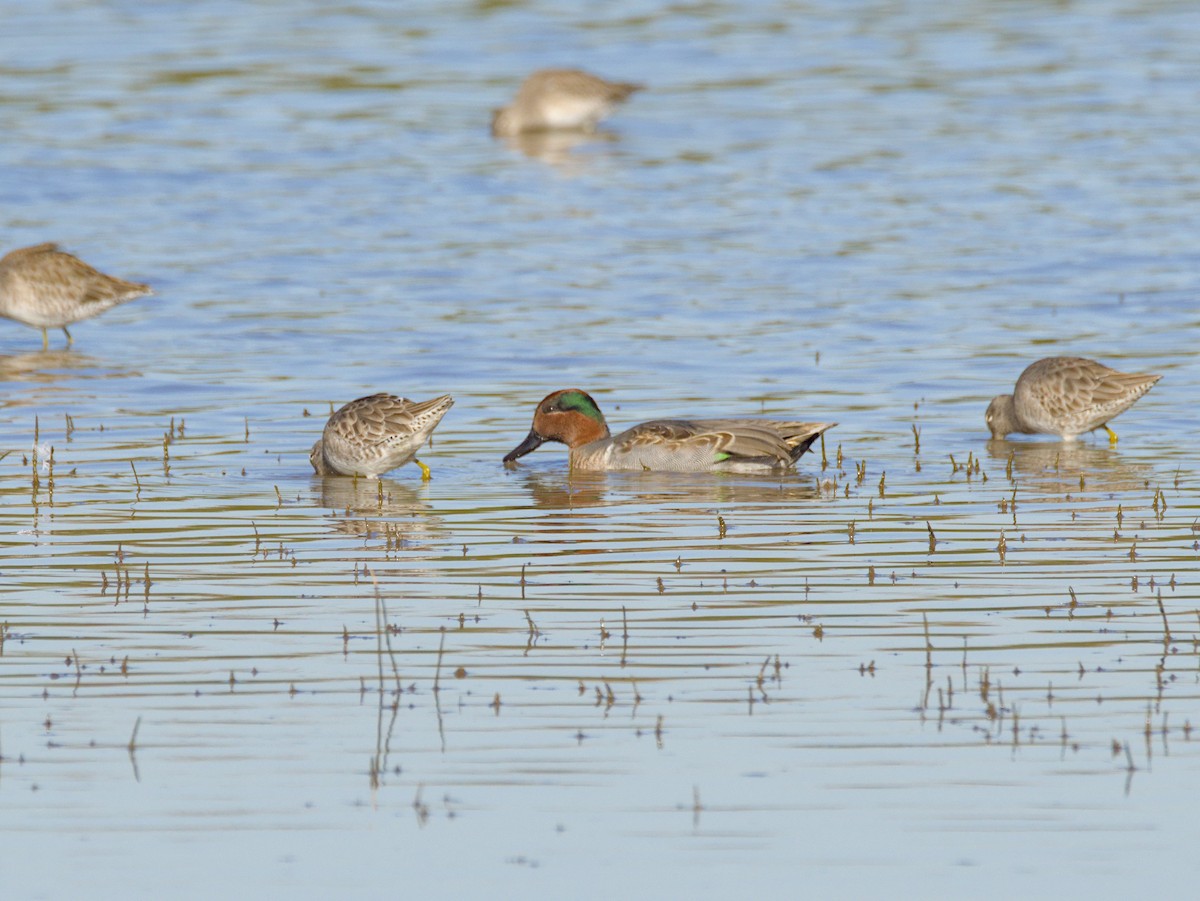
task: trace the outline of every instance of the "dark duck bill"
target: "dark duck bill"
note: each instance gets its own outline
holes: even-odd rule
[[[503,463],[510,463],[538,448],[546,439],[537,433],[536,430],[531,429],[526,438],[503,458]]]

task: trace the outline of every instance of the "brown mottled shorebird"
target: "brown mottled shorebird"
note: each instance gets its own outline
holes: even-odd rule
[[[379,393],[352,401],[332,414],[325,426],[322,437],[315,442],[310,452],[310,461],[318,475],[348,475],[375,478],[411,460],[418,465],[425,480],[430,478],[430,469],[414,456],[455,401],[448,394],[420,403],[385,393]]]
[[[1074,357],[1051,357],[1034,362],[1021,373],[1012,395],[999,395],[991,401],[986,413],[986,420],[993,438],[1002,438],[1011,432],[1055,434],[1068,441],[1083,433],[1104,427],[1111,443],[1116,443],[1118,437],[1106,424],[1131,406],[1160,380],[1161,375],[1121,373],[1092,360]]]
[[[534,72],[523,82],[512,105],[493,111],[492,134],[498,136],[514,136],[522,133],[553,130],[593,131],[597,123],[642,86],[634,83],[615,83],[576,69],[545,69]]]
[[[66,336],[68,348],[73,342],[68,325],[97,315],[117,305],[135,298],[153,293],[149,286],[120,279],[104,274],[51,242],[12,251],[0,259],[0,315],[42,330],[44,350],[48,349],[48,328],[61,328]]]

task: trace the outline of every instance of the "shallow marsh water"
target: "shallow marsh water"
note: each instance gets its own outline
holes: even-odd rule
[[[0,828],[5,897],[217,895],[227,886],[297,895],[744,896],[761,889],[849,895],[1113,895],[1190,888],[1200,763],[1196,311],[1200,15],[1187,3],[745,4],[562,6],[558,4],[260,4],[7,4],[0,46],[0,194],[5,248],[56,239],[107,272],[152,283],[158,293],[73,328],[75,348],[40,353],[37,332],[0,320]],[[551,388],[589,388],[615,427],[662,415],[762,413],[840,422],[795,474],[772,478],[642,474],[568,475],[562,450],[547,446],[508,471],[499,464]],[[982,410],[1033,358],[1077,352],[1165,379],[1114,425],[1121,443],[988,442]],[[331,406],[377,390],[458,398],[426,454],[433,481],[407,466],[378,483],[312,477],[306,454]],[[648,84],[595,138],[505,143],[486,135],[487,116],[532,68],[564,63]]]

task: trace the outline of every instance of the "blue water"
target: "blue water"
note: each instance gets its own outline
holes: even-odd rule
[[[156,293],[72,328],[74,348],[3,319],[0,326],[0,802],[6,897],[258,894],[461,895],[724,897],[768,890],[830,895],[1115,895],[1191,886],[1191,799],[1200,786],[1197,746],[1196,390],[1200,12],[1189,3],[870,3],[642,4],[458,3],[6,3],[0,45],[0,214],[4,250],[54,239],[105,271],[154,285]],[[665,415],[781,415],[840,423],[795,474],[773,479],[626,475],[568,479],[564,450],[547,446],[510,471],[500,465],[550,389],[587,388],[615,427]],[[1165,378],[1115,425],[1120,444],[988,443],[982,410],[1035,358],[1061,352]],[[406,466],[378,487],[314,479],[306,455],[332,406],[378,391],[458,399],[425,454],[433,481]],[[567,64],[647,86],[590,138],[514,143],[492,140],[486,124],[530,70]]]

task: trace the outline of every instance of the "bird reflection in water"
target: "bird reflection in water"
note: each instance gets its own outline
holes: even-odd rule
[[[441,518],[437,516],[420,491],[394,480],[385,478],[371,479],[342,476],[314,476],[312,480],[320,485],[319,504],[330,511],[329,519],[335,531],[367,541],[384,540],[386,550],[398,550],[420,546],[445,531]]]
[[[1106,443],[1030,441],[1013,441],[994,439],[987,441],[987,451],[993,461],[993,469],[1012,477],[1023,487],[1042,493],[1069,494],[1083,491],[1121,492],[1141,489],[1153,475],[1152,467],[1126,460],[1118,449]]]
[[[583,174],[595,160],[596,156],[608,154],[619,141],[619,135],[603,131],[589,133],[565,131],[544,131],[523,133],[503,138],[503,142],[509,147],[520,152],[529,158],[547,164],[567,175]]]
[[[689,508],[742,504],[777,504],[783,501],[810,500],[821,496],[814,481],[805,475],[790,473],[771,479],[724,474],[715,475],[708,473],[563,471],[545,472],[524,470],[518,473],[537,508],[564,509],[624,504],[631,502],[653,504],[685,502]]]
[[[11,406],[38,406],[52,402],[57,395],[68,394],[76,398],[80,396],[80,376],[86,377],[89,384],[88,396],[95,396],[100,392],[93,380],[136,377],[141,374],[135,370],[113,367],[111,361],[65,349],[42,351],[8,355],[0,353],[0,385],[29,385],[29,389],[5,391],[5,404]]]

